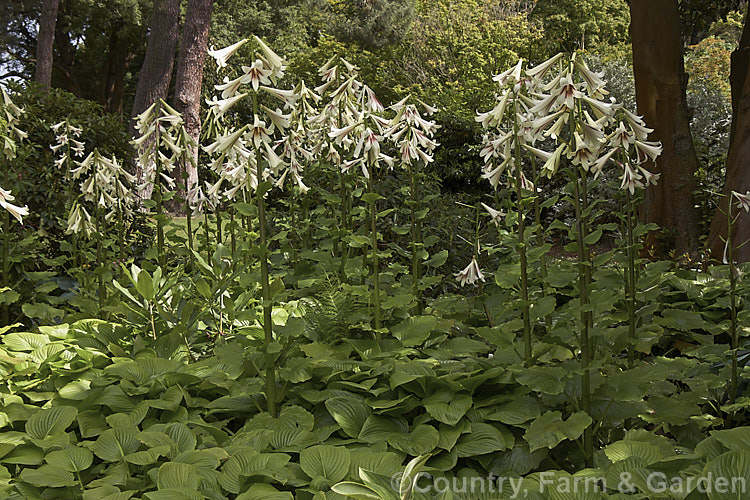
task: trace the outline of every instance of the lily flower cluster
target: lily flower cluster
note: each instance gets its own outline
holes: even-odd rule
[[[396,112],[389,128],[385,130],[383,135],[394,142],[400,154],[401,165],[408,168],[415,160],[425,165],[433,162],[433,153],[438,144],[433,138],[435,132],[439,126],[434,121],[424,119],[415,104],[410,102],[410,95],[389,107]],[[426,115],[433,115],[438,109],[424,103],[420,100],[416,100]]]
[[[109,221],[118,217],[123,217],[127,218],[132,216],[132,209],[136,201],[135,196],[128,186],[136,182],[136,178],[125,170],[115,157],[107,158],[96,149],[81,161],[76,161],[76,168],[70,170],[71,179],[75,181],[80,180],[80,187],[82,194],[79,199],[75,201],[69,213],[66,234],[82,234],[88,238],[97,230],[92,222],[90,214],[83,202],[87,202],[95,206],[94,210],[106,210],[104,219]]]
[[[529,152],[542,161],[541,175],[550,178],[556,174],[564,158],[574,167],[598,177],[607,165],[613,163],[620,167],[621,189],[634,193],[635,189],[658,183],[659,175],[644,167],[647,161],[655,162],[662,150],[661,143],[649,141],[648,136],[653,130],[647,127],[641,117],[627,110],[613,99],[605,100],[607,95],[603,74],[591,70],[584,60],[574,55],[566,61],[562,53],[534,67],[525,66],[522,59],[515,66],[493,78],[500,86],[496,104],[492,110],[477,115],[476,120],[486,129],[480,154],[485,163],[482,176],[496,189],[503,174],[507,171],[509,181],[516,181],[517,169],[522,169],[521,149]],[[521,184],[525,191],[535,191],[533,184],[520,170]],[[535,147],[537,142],[549,140],[554,140],[555,148],[550,151]],[[493,220],[497,222],[500,212],[484,205]]]
[[[57,157],[54,162],[55,166],[61,169],[67,164],[73,161],[73,157],[83,158],[85,154],[85,148],[84,143],[78,140],[82,133],[82,129],[71,125],[66,119],[50,127],[56,135],[56,143],[49,147]],[[69,170],[65,172],[65,178],[69,180]]]
[[[302,86],[288,90],[275,87],[284,74],[286,62],[256,36],[254,40],[259,50],[250,66],[241,66],[242,74],[233,79],[225,76],[224,83],[215,87],[222,94],[206,101],[217,121],[225,115],[239,102],[251,94],[253,101],[253,121],[238,128],[226,127],[213,143],[203,149],[213,157],[211,165],[219,180],[206,186],[209,200],[216,202],[222,197],[232,200],[240,189],[255,189],[260,181],[273,180],[280,186],[290,176],[303,192],[308,189],[302,181],[303,162],[311,157],[304,145],[304,135],[297,126],[291,127],[293,121],[299,124],[299,113],[296,109],[296,103],[305,93],[305,99],[316,99]],[[249,40],[245,39],[221,50],[212,50],[208,53],[215,59],[219,70],[226,67],[228,59]],[[260,95],[277,99],[281,107],[272,108],[258,103]],[[229,187],[222,192],[225,182]]]
[[[0,106],[4,115],[4,120],[1,122],[3,126],[0,130],[0,139],[3,143],[3,155],[7,161],[16,158],[16,141],[22,141],[27,137],[27,133],[17,128],[17,126],[24,111],[13,103],[10,97],[4,89],[0,89],[2,93],[2,99]],[[27,205],[23,207],[10,203],[16,199],[11,193],[11,191],[0,188],[0,206],[7,211],[22,224],[22,217],[28,215],[29,211]]]
[[[391,126],[391,122],[382,116],[385,109],[372,89],[358,79],[358,68],[341,57],[334,57],[318,70],[324,83],[314,89],[327,101],[319,116],[311,120],[312,125],[327,134],[327,139],[323,139],[322,147],[328,150],[327,158],[345,173],[358,168],[368,180],[371,172],[383,162],[389,167],[393,166],[394,159],[381,151],[384,130]]]
[[[6,160],[13,160],[16,156],[16,150],[17,146],[16,141],[22,141],[26,139],[28,134],[17,127],[24,110],[15,105],[4,89],[0,89],[2,93],[2,101],[0,104],[4,115],[3,126],[0,130],[0,139],[3,143],[3,154]]]
[[[137,162],[143,175],[137,188],[142,197],[148,198],[152,188],[157,182],[165,185],[170,189],[174,189],[175,182],[171,174],[180,160],[188,153],[181,143],[183,123],[180,113],[160,99],[136,117],[136,129],[140,135],[133,143],[139,154]]]

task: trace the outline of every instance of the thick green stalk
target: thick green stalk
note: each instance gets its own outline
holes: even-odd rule
[[[232,255],[234,256],[236,251],[235,226],[235,210],[234,205],[230,205],[229,211],[230,215],[230,242]]]
[[[223,244],[222,229],[222,220],[221,216],[220,207],[217,205],[215,213],[216,223],[216,232],[217,244]]]
[[[348,220],[348,202],[349,196],[346,184],[345,174],[338,167],[339,173],[340,194],[341,202],[340,206],[341,220],[341,226],[339,230],[341,243],[340,254],[340,268],[339,272],[341,281],[346,283],[346,265],[348,258],[349,249],[344,240],[345,237],[348,233],[349,227],[347,222]]]
[[[210,231],[208,215],[204,208],[203,214],[204,218],[204,223],[205,241],[207,258],[210,263],[211,256],[212,254],[210,242]]]
[[[105,290],[103,278],[103,269],[102,246],[102,234],[100,230],[100,209],[98,205],[95,210],[95,229],[97,236],[97,270],[99,301],[98,299],[99,310],[103,309],[105,298]]]
[[[534,219],[537,244],[538,248],[544,246],[544,239],[543,228],[541,224],[541,205],[538,193],[535,193],[533,201]],[[545,280],[547,276],[547,255],[543,254],[540,258],[540,275],[546,292],[547,285]],[[532,178],[535,186],[537,185],[540,179],[537,169],[536,159],[535,155],[531,155],[531,160]]]
[[[420,199],[418,189],[418,179],[415,171],[416,165],[414,166],[408,166],[408,170],[410,179],[411,209],[411,225],[412,247],[412,260],[413,292],[417,304],[416,306],[417,314],[422,315],[424,308],[424,299],[420,289],[421,273],[421,259],[419,255],[422,243],[421,222],[417,217],[420,207]]]
[[[530,311],[528,275],[528,267],[525,237],[525,222],[523,202],[522,175],[522,159],[521,148],[518,136],[519,128],[518,121],[516,118],[518,109],[517,98],[517,94],[514,99],[516,110],[513,123],[514,133],[515,162],[517,206],[518,230],[518,241],[517,248],[520,258],[520,282],[522,305],[524,352],[524,358],[526,366],[530,366],[532,359],[532,334],[530,322]]]
[[[370,220],[371,245],[372,249],[372,263],[374,290],[373,291],[373,300],[375,311],[375,329],[379,331],[382,326],[382,318],[380,294],[379,259],[378,250],[377,225],[377,214],[376,201],[373,196],[369,204]],[[373,180],[374,172],[370,172],[368,179],[368,192],[374,195],[374,182]],[[377,337],[381,335],[378,332]]]
[[[189,205],[189,202],[186,202],[186,222],[189,252],[190,266],[192,270],[194,267],[193,244],[192,219],[192,211]]]
[[[730,294],[730,316],[731,322],[730,327],[731,345],[732,351],[731,360],[730,403],[735,403],[738,387],[739,380],[738,359],[737,355],[739,339],[738,336],[736,298],[736,286],[737,278],[736,267],[733,258],[733,238],[732,236],[734,221],[732,217],[732,195],[730,194],[728,199],[727,208],[727,256],[729,268]]]
[[[268,245],[267,226],[264,195],[266,186],[262,178],[262,170],[260,164],[261,153],[256,144],[255,151],[258,185],[256,191],[257,196],[260,239],[260,248],[259,259],[261,274],[261,281],[263,304],[262,303],[263,312],[264,344],[266,372],[266,389],[267,411],[272,416],[276,417],[276,388],[275,363],[270,349],[273,341],[272,304],[269,276]],[[258,112],[257,94],[253,93],[253,107],[256,117]],[[249,184],[251,176],[248,170],[247,177]]]
[[[636,266],[633,219],[633,202],[630,191],[626,190],[627,231],[628,235],[628,248],[627,252],[628,258],[627,296],[628,324],[628,336],[629,340],[628,353],[628,359],[629,365],[632,369],[635,358],[636,320],[635,312],[636,306],[636,288],[635,265]]]

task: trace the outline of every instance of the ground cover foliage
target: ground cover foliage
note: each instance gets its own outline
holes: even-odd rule
[[[20,210],[4,190],[2,333],[0,337],[0,490],[6,498],[162,499],[517,498],[519,490],[525,498],[743,498],[708,478],[750,478],[745,367],[750,320],[745,276],[750,267],[733,263],[729,241],[727,264],[698,270],[639,258],[640,240],[647,230],[632,217],[643,184],[659,180],[641,164],[658,156],[658,145],[647,142],[648,126],[605,99],[603,78],[577,57],[557,56],[541,65],[517,64],[494,79],[498,95],[492,109],[475,117],[486,133],[477,150],[488,190],[477,202],[449,203],[425,168],[438,151],[429,103],[406,99],[386,109],[348,61],[334,58],[321,68],[318,88],[282,84],[283,63],[257,38],[212,53],[225,80],[212,104],[201,159],[201,185],[188,186],[186,200],[175,195],[169,174],[190,159],[179,116],[161,102],[139,117],[139,161],[154,192],[145,214],[131,205],[132,179],[116,155],[117,137],[87,137],[87,123],[54,122],[54,139],[32,143],[41,156],[51,147],[63,195],[47,213]],[[8,175],[24,143],[24,116],[8,104],[4,99],[5,184],[23,204],[29,178]],[[484,491],[462,487],[462,481],[495,477],[518,480]],[[185,203],[196,216],[178,222],[165,215],[164,204]],[[239,48],[252,48],[250,66],[223,68]],[[572,217],[546,224],[547,213],[562,205]],[[750,205],[747,195],[736,194],[729,219]],[[578,478],[604,486],[583,491],[568,486]],[[17,223],[12,215],[57,236],[56,240]],[[554,241],[573,257],[548,258]]]

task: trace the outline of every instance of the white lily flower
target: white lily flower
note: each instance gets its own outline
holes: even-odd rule
[[[497,226],[502,222],[504,217],[507,216],[505,212],[494,209],[484,203],[481,203],[482,206],[487,212],[490,216],[493,223]]]
[[[270,76],[272,72],[270,69],[266,68],[262,60],[257,59],[249,66],[242,66],[242,69],[245,74],[242,78],[244,83],[250,83],[255,91],[257,92],[261,84],[271,84]]]
[[[650,158],[651,161],[655,161],[657,157],[661,154],[662,150],[662,146],[660,142],[644,141],[636,140],[634,143],[636,150],[638,154],[638,162],[641,163],[646,160],[646,157]]]
[[[296,94],[293,89],[291,90],[283,90],[265,86],[261,86],[260,89],[265,91],[284,102],[287,107],[293,107],[296,102],[299,98],[299,95]]]
[[[254,38],[260,47],[265,59],[269,64],[269,66],[273,73],[273,78],[280,78],[283,74],[283,72],[286,67],[284,60],[279,56],[258,37],[254,35]]]
[[[544,164],[541,169],[541,174],[546,177],[551,178],[557,171],[559,167],[560,162],[562,153],[567,149],[567,145],[565,143],[561,143],[557,148],[553,154],[548,158]]]
[[[731,191],[731,196],[737,199],[738,207],[745,210],[745,211],[750,212],[750,190],[745,194],[740,193],[735,191]]]
[[[23,224],[22,217],[29,215],[29,211],[27,206],[21,207],[11,203],[10,202],[15,200],[15,197],[10,192],[0,187],[0,206],[7,211],[14,217],[17,219],[20,224]]]
[[[612,157],[619,149],[613,149],[608,152],[600,157],[593,165],[590,170],[594,173],[594,178],[597,178],[603,170],[604,166],[609,162]]]
[[[217,118],[222,116],[230,109],[240,100],[248,94],[242,93],[244,94],[238,94],[231,97],[225,99],[219,100],[215,97],[211,100],[206,100],[206,102],[213,110],[214,114]]]
[[[541,80],[548,71],[563,55],[562,53],[559,53],[554,56],[534,67],[525,71],[526,75],[536,80]]]
[[[243,39],[236,43],[218,50],[217,50],[212,46],[207,52],[210,56],[214,58],[217,64],[217,71],[227,66],[227,60],[243,45],[247,43],[248,39]]]
[[[630,166],[632,165],[625,163],[624,168],[620,189],[628,189],[632,195],[636,188],[640,188],[644,187],[643,183],[641,182],[642,176],[635,170]]]
[[[275,111],[261,104],[261,108],[266,114],[275,127],[282,130],[290,127],[290,122],[291,114],[284,115],[278,107]]]
[[[484,276],[480,269],[476,259],[476,255],[472,256],[472,260],[466,268],[459,272],[454,274],[456,278],[460,283],[461,286],[463,286],[467,283],[473,285],[476,281],[480,280],[484,283]]]
[[[493,77],[492,80],[499,83],[501,87],[502,86],[506,86],[508,84],[515,84],[521,80],[521,74],[523,62],[523,59],[519,59],[516,65],[512,68],[500,74]]]

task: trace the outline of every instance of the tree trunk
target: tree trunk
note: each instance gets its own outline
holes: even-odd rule
[[[130,42],[120,35],[125,23],[121,20],[114,23],[110,36],[107,53],[101,69],[101,79],[98,96],[98,101],[103,107],[106,112],[122,115],[126,72],[134,57]]]
[[[644,221],[657,223],[662,229],[649,235],[647,242],[649,248],[658,256],[664,256],[674,249],[676,258],[695,258],[699,249],[698,230],[698,214],[694,207],[693,194],[695,187],[694,175],[699,165],[690,133],[685,91],[687,80],[684,70],[679,13],[677,0],[632,0],[630,4],[634,71],[638,112],[643,115],[646,123],[655,130],[650,138],[662,142],[663,152],[657,161],[656,170],[662,173],[658,185],[647,188],[641,215]]]
[[[67,90],[76,96],[81,98],[81,87],[77,77],[75,69],[76,55],[76,50],[70,39],[70,35],[67,28],[67,18],[70,14],[71,6],[69,1],[62,1],[60,4],[58,21],[55,26],[55,34],[54,41],[57,48],[59,57],[55,63],[55,67],[59,70],[63,77],[65,88]]]
[[[162,99],[166,100],[171,79],[179,31],[180,7],[180,0],[155,0],[150,27],[148,42],[143,64],[139,76],[131,116],[135,118],[157,100]],[[147,188],[141,194],[142,198],[150,198],[152,190]],[[143,179],[143,173],[137,169],[136,174],[140,184]],[[132,120],[130,129],[132,136],[137,135]]]
[[[204,65],[206,56],[213,0],[188,0],[184,27],[179,51],[176,78],[174,104],[175,109],[182,114],[188,134],[198,143],[201,127],[201,123],[199,114],[201,102],[201,89]],[[178,165],[175,171],[178,189],[177,198],[185,199],[187,192],[198,183],[198,176],[197,169],[192,163],[185,165]],[[184,205],[176,200],[170,207],[171,211],[179,213],[184,212]],[[191,151],[197,166],[198,154],[198,147]],[[185,174],[187,178],[185,185],[180,182]]]
[[[57,19],[59,0],[44,0],[42,6],[37,42],[36,57],[35,80],[43,86],[49,88],[51,84],[51,77],[53,61],[53,51],[55,35],[55,27]]]
[[[730,82],[731,86],[733,114],[723,196],[719,201],[719,206],[712,220],[707,245],[712,259],[719,261],[723,259],[726,238],[728,233],[727,216],[728,198],[733,190],[745,194],[750,188],[750,166],[746,163],[750,157],[750,29],[746,12],[743,30],[738,48],[732,53]],[[736,262],[750,262],[750,243],[742,245],[750,238],[750,215],[737,209],[735,204],[733,214],[741,213],[733,228],[733,255]]]

